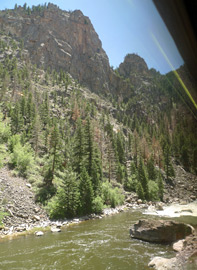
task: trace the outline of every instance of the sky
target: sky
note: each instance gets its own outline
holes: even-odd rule
[[[149,68],[154,68],[164,74],[168,72],[174,68],[175,69],[182,65],[183,61],[177,49],[175,44],[168,31],[152,1],[152,0],[79,0],[52,0],[48,2],[58,5],[63,10],[72,11],[76,9],[80,9],[84,15],[89,17],[102,43],[103,48],[107,54],[109,58],[110,65],[115,68],[119,66],[120,63],[124,61],[124,57],[129,53],[135,53],[144,58]],[[0,0],[0,10],[14,8],[15,4],[23,6],[25,2],[31,7],[33,5],[43,4],[47,1],[37,0],[5,0],[7,1]]]

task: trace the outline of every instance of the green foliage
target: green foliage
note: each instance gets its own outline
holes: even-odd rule
[[[175,173],[171,160],[170,153],[170,149],[168,145],[166,145],[164,149],[164,158],[165,166],[166,178],[168,179],[170,177],[175,177]]]
[[[23,147],[20,143],[18,143],[13,147],[13,151],[10,155],[10,164],[18,171],[20,175],[25,176],[27,176],[29,170],[30,170],[34,163],[33,153],[30,145],[29,144],[25,144]]]
[[[13,153],[14,149],[14,148],[17,144],[21,144],[21,136],[18,134],[11,136],[8,141],[8,148],[11,153]]]
[[[132,160],[130,168],[130,176],[125,178],[124,181],[124,189],[128,191],[132,191],[136,192],[137,189],[138,175],[137,169],[134,162]]]
[[[137,188],[138,181],[137,180],[137,175],[133,174],[132,175],[128,177],[124,183],[124,189],[128,191],[132,191],[136,192]]]
[[[140,199],[145,200],[145,196],[143,188],[141,183],[139,182],[138,182],[136,191],[139,198]]]
[[[84,131],[82,125],[81,119],[79,117],[76,123],[77,128],[76,129],[74,143],[73,152],[73,167],[75,171],[79,174],[81,173],[83,164],[84,164],[85,153],[84,152]]]
[[[104,208],[104,206],[103,199],[99,196],[98,196],[94,198],[92,202],[92,209],[95,214],[101,214]]]
[[[183,113],[178,115],[180,103],[177,103],[177,94],[172,94],[173,74],[162,76],[153,70],[148,78],[150,90],[144,85],[141,90],[134,93],[133,88],[125,97],[123,92],[117,97],[108,93],[104,98],[90,94],[90,98],[86,99],[79,86],[71,77],[62,70],[58,72],[49,68],[46,72],[23,60],[24,41],[14,41],[3,34],[0,43],[1,52],[7,55],[6,50],[12,50],[12,54],[4,57],[0,64],[0,98],[3,114],[0,114],[0,167],[9,162],[23,176],[30,177],[36,186],[37,200],[46,206],[52,218],[60,218],[95,212],[100,214],[105,205],[114,207],[124,201],[120,190],[113,187],[118,185],[128,191],[136,191],[141,200],[162,200],[164,191],[163,180],[161,176],[155,168],[156,164],[166,172],[166,178],[174,177],[172,159],[184,166],[185,169],[193,173],[197,173],[197,150],[196,127],[193,123],[193,119],[187,120]],[[29,7],[24,3],[24,10],[25,16],[33,14],[39,17],[48,6],[41,5]],[[129,86],[130,82],[129,78],[124,78],[124,84]],[[19,46],[21,58],[20,60],[16,54]],[[130,170],[127,163],[132,160]],[[154,87],[151,82],[151,75],[154,80]],[[74,191],[68,193],[68,186]],[[110,183],[102,181],[107,178]],[[75,198],[72,202],[72,193]],[[18,9],[17,4],[14,9]],[[171,102],[166,102],[167,98]],[[114,71],[118,74],[118,70]],[[36,87],[32,87],[36,83]]]
[[[151,180],[156,180],[157,175],[156,172],[154,164],[154,160],[152,155],[151,158],[148,160],[147,165],[148,178]]]
[[[56,181],[61,183],[57,189],[57,194],[49,201],[47,206],[46,208],[48,211],[50,218],[65,218],[65,217],[69,218],[73,217],[77,215],[80,203],[79,199],[80,195],[78,188],[78,184],[76,176],[76,174],[71,171],[66,171],[62,173],[59,173],[59,179],[56,178]]]
[[[126,167],[119,162],[118,164],[117,173],[117,180],[119,183],[123,183],[126,179],[127,178]]]
[[[112,187],[111,183],[107,182],[103,182],[101,187],[103,200],[105,204],[110,206],[114,208],[118,205],[119,205],[123,204],[124,200],[124,196],[121,192],[117,187],[115,188]]]
[[[141,158],[140,161],[138,171],[138,180],[141,184],[144,194],[146,200],[150,199],[149,198],[148,182],[148,181],[145,171],[144,164]]]
[[[80,195],[81,209],[81,213],[84,214],[89,214],[92,212],[93,194],[93,189],[91,179],[87,172],[85,168],[84,167],[80,175],[80,180],[79,189]]]
[[[125,155],[124,146],[124,142],[123,135],[119,132],[118,132],[116,140],[116,144],[118,157],[120,163],[123,164],[125,163]]]
[[[158,192],[158,196],[161,201],[163,201],[164,186],[162,176],[163,175],[159,174],[159,177],[157,181],[158,187],[159,188]]]
[[[24,120],[21,110],[20,104],[17,102],[14,108],[15,109],[12,109],[10,113],[11,117],[11,129],[13,134],[14,134],[18,133],[22,131],[24,127]]]
[[[10,137],[11,132],[10,128],[9,121],[3,121],[3,116],[0,112],[0,145],[1,143],[5,143],[7,142],[9,137]]]
[[[158,201],[159,199],[159,189],[158,184],[154,181],[150,180],[148,183],[149,195],[149,200],[154,201]]]
[[[9,156],[7,152],[7,148],[6,148],[5,144],[0,144],[0,168],[3,167],[6,162],[6,158],[7,160]]]

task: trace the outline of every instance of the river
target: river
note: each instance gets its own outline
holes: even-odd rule
[[[150,260],[156,256],[169,257],[173,257],[175,254],[170,246],[148,243],[130,238],[129,231],[130,226],[136,222],[141,218],[147,218],[151,216],[144,215],[139,211],[128,211],[111,216],[106,218],[86,221],[79,224],[71,225],[62,229],[62,233],[56,233],[46,232],[41,238],[34,235],[27,235],[18,237],[12,240],[5,239],[0,242],[0,270],[7,270],[70,270],[106,270],[110,269],[117,270],[144,270],[149,269],[147,266]],[[195,223],[196,219],[191,218],[189,223]]]

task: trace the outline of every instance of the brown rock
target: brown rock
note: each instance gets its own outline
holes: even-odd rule
[[[42,14],[35,12],[27,16],[25,11],[18,9],[14,11],[10,11],[11,21],[4,10],[0,14],[0,30],[3,30],[19,40],[23,39],[25,49],[27,49],[32,62],[40,66],[44,66],[46,69],[50,67],[58,71],[61,69],[69,73],[82,84],[88,86],[92,91],[97,92],[108,88],[108,78],[111,71],[108,58],[104,50],[103,50],[101,42],[89,18],[83,15],[83,14],[79,9],[72,12],[63,11],[54,5],[49,5],[43,12]]]
[[[130,78],[132,81],[134,78],[133,74],[147,75],[148,73],[148,68],[146,63],[143,58],[142,58],[136,54],[127,54],[125,58],[123,63],[121,63],[118,70],[120,74],[121,75],[126,78]]]
[[[194,229],[192,226],[182,223],[178,223],[173,221],[159,220],[139,220],[139,222],[133,226],[130,230],[130,233],[131,237],[151,242],[164,243],[171,243],[181,239],[183,239],[187,236],[193,233]]]

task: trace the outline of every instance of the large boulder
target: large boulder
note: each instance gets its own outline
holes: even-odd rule
[[[175,221],[161,220],[139,220],[139,222],[138,223],[133,225],[133,226],[130,230],[130,234],[132,238],[135,238],[150,242],[161,243],[170,243],[183,239],[194,232],[194,228],[191,226],[183,223],[173,222]]]

